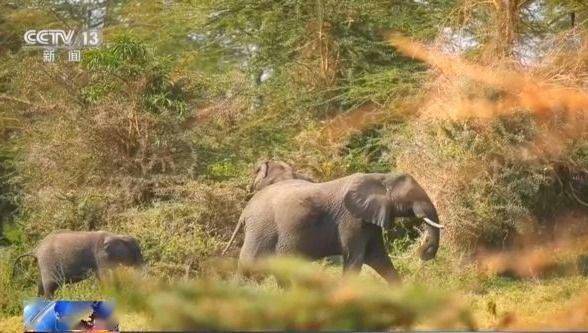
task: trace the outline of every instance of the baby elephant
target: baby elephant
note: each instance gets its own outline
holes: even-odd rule
[[[98,278],[108,269],[118,265],[131,266],[141,266],[144,262],[138,242],[132,236],[120,235],[102,231],[81,232],[71,231],[63,231],[48,235],[40,242],[33,254],[25,254],[18,257],[16,261],[25,256],[34,256],[37,260],[41,277],[38,294],[51,299],[61,283],[77,282],[86,279],[91,271],[96,273]]]

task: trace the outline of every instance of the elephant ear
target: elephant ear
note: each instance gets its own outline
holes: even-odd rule
[[[262,177],[263,178],[267,177],[268,173],[269,166],[269,162],[267,161],[266,161],[261,164],[260,165],[257,170],[257,175]]]
[[[389,228],[392,212],[392,201],[388,194],[386,183],[386,175],[380,174],[368,174],[359,176],[352,180],[344,198],[344,204],[354,217],[359,218],[365,221],[379,226],[385,228]]]
[[[114,259],[123,258],[128,251],[128,248],[125,240],[120,237],[114,236],[107,236],[104,240],[104,249],[106,253],[110,258]]]

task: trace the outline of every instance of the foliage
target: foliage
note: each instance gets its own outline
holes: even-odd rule
[[[413,72],[421,72],[425,69],[415,62],[400,56],[384,42],[384,32],[391,30],[407,31],[405,20],[417,18],[424,5],[408,1],[395,2],[391,5],[384,1],[359,2],[355,1],[277,1],[208,1],[205,9],[210,13],[208,21],[204,27],[210,40],[208,47],[224,50],[228,56],[238,61],[247,60],[247,71],[258,81],[262,74],[271,70],[273,77],[261,91],[270,100],[277,99],[288,100],[298,108],[303,107],[328,112],[332,109],[353,107],[368,102],[384,103],[397,93],[403,94],[418,86]],[[430,15],[431,20],[421,26],[421,35],[432,37],[432,31],[426,29],[438,22],[434,15]],[[426,5],[442,11],[450,7],[450,2],[437,1]],[[392,13],[400,15],[394,20],[387,19]],[[285,87],[289,94],[281,93]]]
[[[168,202],[157,202],[148,208],[127,210],[123,213],[114,217],[109,227],[121,233],[134,235],[140,241],[144,256],[149,264],[151,272],[159,276],[192,276],[203,269],[204,264],[209,257],[220,254],[223,236],[232,232],[233,222],[238,220],[241,205],[244,195],[244,191],[224,186],[205,185],[194,182],[164,188],[165,193],[159,194],[169,198]]]
[[[42,63],[37,52],[20,48],[21,35],[32,26],[55,28],[86,25],[84,11],[70,3],[46,0],[0,4],[0,212],[8,245],[0,249],[0,314],[18,315],[22,297],[35,295],[36,269],[31,261],[22,264],[16,279],[9,279],[10,266],[17,255],[30,251],[41,238],[55,229],[103,229],[137,236],[145,253],[151,278],[138,283],[120,279],[115,294],[137,301],[136,309],[156,318],[161,327],[178,329],[171,320],[191,328],[244,329],[281,328],[386,329],[394,327],[418,328],[428,315],[445,306],[446,298],[412,283],[465,295],[473,312],[484,318],[485,327],[510,327],[504,323],[530,293],[537,304],[549,299],[551,306],[586,288],[586,280],[578,275],[530,282],[477,274],[475,253],[491,248],[500,250],[516,248],[525,235],[540,238],[565,225],[561,214],[570,212],[586,220],[588,153],[582,118],[574,128],[558,112],[572,110],[550,93],[552,87],[565,88],[571,98],[586,88],[586,5],[580,0],[549,0],[500,2],[439,0],[431,1],[283,0],[109,1],[103,46],[83,53],[83,63]],[[386,234],[388,250],[408,286],[393,291],[369,280],[339,280],[329,274],[315,273],[317,266],[277,264],[259,268],[265,273],[294,277],[292,290],[226,279],[227,272],[212,272],[210,260],[227,241],[247,198],[245,191],[253,164],[268,158],[283,159],[321,182],[356,172],[385,172],[395,169],[411,173],[433,198],[445,229],[441,237],[441,254],[434,263],[424,265],[412,259],[419,220],[402,220]],[[399,32],[441,50],[432,60],[403,55],[401,47],[388,44],[387,33]],[[105,294],[93,280],[64,288],[60,295],[71,297],[97,297]],[[483,81],[506,67],[502,80],[517,84],[497,86]],[[531,93],[509,75],[525,77],[541,85]],[[477,68],[462,74],[460,53]],[[163,305],[172,310],[161,316],[157,308]],[[466,317],[450,318],[471,327]],[[575,27],[570,29],[570,12],[575,14]],[[465,117],[444,117],[466,111]],[[485,111],[509,109],[499,115]]]
[[[88,71],[92,72],[92,79],[88,86],[82,90],[86,103],[108,98],[105,94],[111,89],[115,89],[111,82],[112,76],[125,83],[117,88],[127,90],[134,88],[143,90],[140,94],[144,108],[148,111],[156,113],[168,112],[182,118],[186,110],[188,97],[184,89],[176,82],[172,82],[169,77],[170,67],[168,59],[154,56],[146,49],[145,45],[127,35],[123,35],[114,39],[112,46],[102,49],[91,51],[85,55],[84,63]],[[141,81],[139,85],[132,84],[133,81]]]
[[[164,282],[143,280],[136,289],[123,288],[128,282],[129,277],[121,276],[116,277],[113,284],[114,295],[125,301],[125,305],[132,309],[145,311],[155,319],[153,325],[161,329],[180,329],[184,330],[207,329],[234,330],[277,329],[372,329],[411,328],[423,319],[433,323],[438,318],[435,314],[440,306],[451,304],[448,297],[419,286],[408,286],[391,289],[380,283],[370,282],[370,277],[343,279],[321,270],[314,265],[295,260],[280,259],[251,267],[252,274],[273,274],[279,280],[288,280],[291,287],[281,290],[273,288],[253,288],[234,281],[215,278],[204,278],[171,286]],[[457,305],[447,314],[459,322],[457,326],[470,327],[468,313]],[[146,297],[146,290],[158,290]],[[164,314],[162,308],[170,310]]]

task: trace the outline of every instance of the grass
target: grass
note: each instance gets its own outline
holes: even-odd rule
[[[341,278],[341,266],[324,261],[315,263],[286,260],[271,261],[252,270],[257,273],[273,274],[259,281],[237,279],[234,275],[234,261],[211,263],[207,272],[196,278],[171,280],[135,275],[127,271],[114,275],[112,282],[99,287],[93,278],[77,284],[68,285],[58,292],[59,297],[67,299],[107,299],[116,301],[119,309],[118,316],[123,330],[213,328],[220,329],[304,328],[325,329],[382,329],[396,327],[424,329],[431,328],[523,329],[546,327],[564,329],[568,323],[557,314],[568,309],[577,309],[577,304],[587,296],[588,276],[572,275],[547,278],[519,279],[487,275],[480,272],[475,264],[457,260],[449,251],[442,251],[435,261],[423,263],[417,259],[406,255],[394,258],[396,265],[402,273],[403,285],[389,286],[369,269],[364,269],[359,277]],[[22,328],[21,317],[16,314],[0,318],[0,332],[19,332]],[[278,287],[277,280],[289,280],[289,287]]]
[[[543,280],[527,281],[523,280],[517,281],[506,278],[497,278],[491,282],[483,294],[468,293],[467,298],[477,321],[482,328],[494,328],[507,324],[511,327],[524,327],[529,328],[552,327],[557,318],[553,315],[558,311],[571,305],[579,296],[584,295],[585,291],[588,286],[588,278],[580,276],[554,278]],[[567,326],[559,326],[560,329]]]
[[[91,52],[79,66],[60,62],[48,67],[39,58],[21,53],[0,59],[0,92],[16,97],[0,107],[0,114],[16,121],[17,127],[0,128],[6,135],[2,142],[10,152],[6,170],[0,170],[1,205],[17,204],[13,225],[3,231],[12,246],[0,249],[0,331],[20,331],[21,299],[36,295],[34,263],[26,262],[16,279],[10,278],[11,262],[49,232],[64,228],[79,230],[105,229],[137,236],[150,266],[150,278],[122,279],[113,286],[97,287],[95,278],[62,288],[57,296],[70,299],[113,298],[119,300],[122,329],[199,327],[244,329],[274,327],[303,328],[377,329],[394,327],[427,328],[449,327],[513,328],[582,326],[582,322],[553,321],[560,308],[583,308],[587,279],[575,272],[549,277],[532,274],[516,280],[480,270],[471,254],[482,247],[499,248],[514,245],[519,238],[563,225],[560,212],[581,208],[568,192],[576,189],[578,197],[588,194],[580,179],[588,168],[586,132],[567,131],[584,127],[559,123],[558,111],[587,105],[588,96],[544,88],[509,78],[493,80],[494,64],[486,67],[438,54],[405,42],[396,48],[441,70],[424,73],[424,64],[400,60],[364,73],[347,86],[346,80],[322,85],[317,74],[299,79],[293,63],[314,68],[314,58],[299,54],[290,65],[276,66],[275,77],[258,87],[239,66],[218,71],[200,71],[207,56],[179,46],[173,51],[183,63],[174,63],[164,51],[171,41],[141,40],[152,33],[124,25],[126,33],[116,38],[106,29],[109,45]],[[245,203],[249,169],[260,159],[275,158],[284,159],[319,180],[328,180],[355,172],[385,172],[395,169],[414,175],[434,201],[445,228],[440,255],[434,262],[422,263],[411,256],[412,247],[398,243],[388,245],[404,283],[402,287],[388,287],[367,268],[358,279],[340,280],[340,265],[290,263],[261,269],[294,281],[291,289],[280,289],[273,277],[260,283],[233,279],[234,265],[211,262],[227,239]],[[578,60],[573,67],[554,61],[538,65],[534,71],[546,86],[581,86],[586,69],[586,42],[576,54],[562,54],[565,60]],[[157,14],[144,16],[156,21],[176,21],[157,8]],[[134,2],[130,2],[122,21],[137,14]],[[176,14],[204,14],[182,6],[172,12]],[[359,58],[350,68],[362,68],[368,59]],[[253,108],[252,99],[263,96],[263,106]],[[544,268],[563,263],[564,258],[553,258]],[[183,24],[173,35],[195,29]],[[364,286],[353,293],[344,284]],[[586,218],[586,210],[578,212],[580,223]],[[335,11],[347,18],[349,11]],[[345,304],[346,297],[358,304]],[[332,297],[343,302],[332,305]]]

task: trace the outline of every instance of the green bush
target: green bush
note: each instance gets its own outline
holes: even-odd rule
[[[278,281],[288,282],[289,287],[278,289],[269,285],[244,284],[233,279],[226,280],[212,274],[195,280],[172,284],[151,279],[136,280],[132,276],[116,275],[111,285],[111,294],[120,299],[125,308],[144,312],[153,319],[152,326],[158,329],[191,330],[211,329],[226,330],[292,329],[297,330],[319,329],[344,330],[388,330],[396,328],[410,329],[422,324],[439,325],[445,319],[453,327],[473,327],[473,322],[468,312],[445,294],[417,285],[407,285],[391,288],[384,283],[375,281],[370,277],[350,277],[342,280],[340,272],[332,273],[321,270],[317,264],[310,264],[302,261],[282,258],[268,261],[249,268],[251,274],[273,275]],[[126,288],[131,283],[138,288]]]
[[[129,209],[113,218],[109,227],[114,230],[135,236],[140,242],[146,259],[152,272],[158,276],[191,276],[201,270],[203,262],[207,261],[209,257],[219,254],[221,247],[227,239],[237,222],[240,214],[241,201],[245,193],[228,187],[210,186],[192,182],[178,187],[170,196],[170,200],[156,203],[149,207],[141,209]]]
[[[443,241],[457,249],[471,251],[485,247],[506,247],[523,234],[533,230],[538,231],[548,223],[558,223],[548,218],[568,208],[579,209],[580,205],[569,197],[558,183],[559,175],[554,167],[555,162],[547,157],[529,155],[529,159],[522,158],[538,136],[537,121],[532,115],[523,114],[515,117],[494,119],[488,124],[474,120],[456,121],[421,120],[411,125],[410,141],[406,141],[404,146],[395,152],[398,168],[414,175],[432,197],[438,208],[442,222],[448,226]],[[573,142],[566,147],[563,156],[572,156],[579,144]],[[581,158],[576,163],[588,167],[588,159]]]
[[[0,317],[12,315],[18,315],[22,313],[22,301],[27,298],[36,296],[37,292],[37,283],[38,275],[35,273],[36,269],[36,262],[30,258],[25,258],[21,260],[21,264],[16,267],[14,277],[13,274],[13,267],[14,259],[19,255],[27,252],[27,249],[21,246],[11,246],[10,248],[6,247],[0,249]]]

